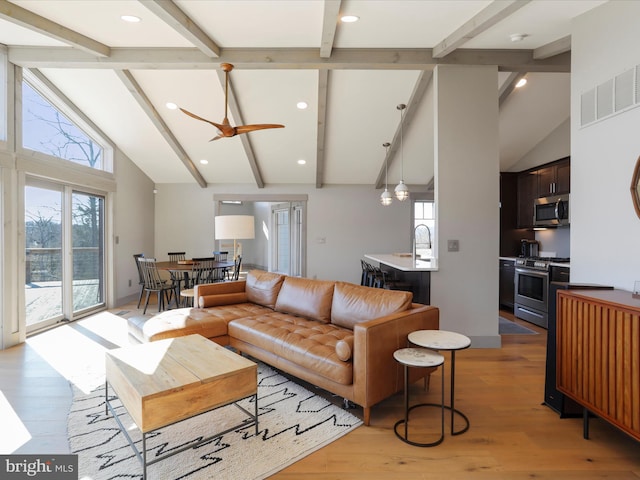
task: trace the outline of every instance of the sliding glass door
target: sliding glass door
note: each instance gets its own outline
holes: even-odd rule
[[[27,332],[63,320],[63,305],[62,284],[64,267],[62,257],[63,225],[63,190],[61,186],[43,184],[39,182],[33,182],[25,187],[25,232],[26,248],[25,305]]]
[[[104,196],[77,191],[72,187],[32,179],[27,181],[25,189],[25,308],[27,333],[66,320],[72,320],[87,312],[105,306],[104,249]]]

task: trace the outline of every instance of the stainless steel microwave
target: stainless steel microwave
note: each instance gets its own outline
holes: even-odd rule
[[[534,199],[534,226],[539,227],[553,227],[569,225],[569,194],[559,195]]]

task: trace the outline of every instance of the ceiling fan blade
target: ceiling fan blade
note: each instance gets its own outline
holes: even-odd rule
[[[214,122],[201,117],[190,112],[182,108],[180,108],[181,111],[187,115],[198,120],[208,123],[214,126],[220,130],[222,130],[223,126],[223,125]]]
[[[257,130],[277,128],[284,128],[284,125],[276,124],[254,124],[252,125],[243,125],[235,127],[237,134],[241,134],[246,133]]]
[[[217,136],[209,140],[209,142],[211,142],[225,137],[221,136],[223,135],[217,135]]]

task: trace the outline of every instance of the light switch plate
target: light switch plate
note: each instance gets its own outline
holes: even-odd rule
[[[457,240],[448,240],[447,243],[447,248],[449,252],[458,252],[459,250],[459,241]]]

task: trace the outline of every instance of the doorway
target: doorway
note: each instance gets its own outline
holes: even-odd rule
[[[270,249],[272,255],[271,264],[275,272],[298,277],[303,276],[304,264],[303,258],[304,246],[303,240],[304,236],[303,225],[304,227],[304,205],[300,202],[288,202],[271,205],[271,222],[273,234]]]
[[[292,276],[304,277],[306,273],[306,240],[307,204],[308,196],[304,194],[214,194],[215,215],[238,214],[255,216],[255,239],[243,241],[243,264],[250,268],[255,268],[282,273]]]

